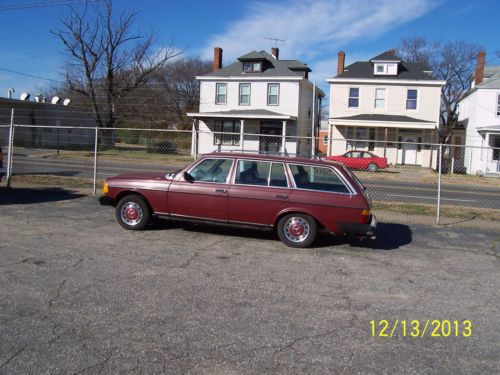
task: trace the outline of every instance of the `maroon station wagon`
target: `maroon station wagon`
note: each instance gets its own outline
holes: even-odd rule
[[[207,221],[265,228],[276,228],[279,238],[287,245],[293,247],[307,247],[314,241],[318,228],[323,228],[335,235],[350,233],[364,237],[373,237],[376,225],[376,218],[370,214],[371,200],[359,180],[341,163],[302,158],[232,153],[212,153],[203,156],[179,172],[167,174],[157,173],[139,173],[119,175],[105,180],[103,188],[104,196],[100,197],[101,204],[110,204],[116,207],[116,218],[122,227],[133,230],[143,229],[153,216]]]

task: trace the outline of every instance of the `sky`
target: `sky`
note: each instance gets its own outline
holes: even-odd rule
[[[269,52],[276,43],[265,38],[282,39],[278,43],[281,59],[299,59],[313,69],[310,78],[327,92],[326,79],[336,74],[338,50],[346,51],[346,64],[361,60],[367,60],[386,50],[397,47],[402,38],[421,36],[432,42],[465,41],[478,44],[486,51],[487,64],[500,66],[500,29],[499,25],[500,1],[496,0],[284,0],[273,1],[225,0],[214,1],[198,0],[185,1],[158,0],[114,0],[114,8],[118,11],[125,9],[139,11],[134,27],[137,31],[156,32],[158,37],[157,49],[170,46],[182,51],[184,56],[197,57],[212,61],[214,46],[223,48],[223,65],[232,63],[237,57],[253,50]],[[9,88],[15,88],[12,98],[18,98],[22,91],[37,95],[54,81],[62,80],[68,60],[61,42],[50,32],[61,28],[61,18],[68,14],[68,5],[42,6],[48,3],[63,3],[65,0],[0,0],[0,97],[7,97]]]

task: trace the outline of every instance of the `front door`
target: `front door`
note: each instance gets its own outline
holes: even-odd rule
[[[260,130],[260,134],[262,135],[259,140],[259,151],[262,153],[275,154],[279,153],[281,146],[282,124],[278,123],[261,123]]]
[[[417,164],[417,150],[416,137],[406,137],[404,140],[403,147],[402,164],[408,164],[413,165]]]
[[[190,179],[189,181],[180,176],[173,181],[169,189],[168,196],[168,203],[169,213],[174,216],[190,217],[208,219],[219,221],[227,221],[227,202],[229,186],[227,180],[233,163],[233,159],[219,158],[208,158],[203,160],[190,170]]]

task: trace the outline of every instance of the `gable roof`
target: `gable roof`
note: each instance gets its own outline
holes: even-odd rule
[[[394,51],[386,51],[372,58],[370,61],[390,61],[399,62],[402,60],[398,57],[397,57]]]
[[[236,62],[220,69],[206,74],[207,77],[232,77],[239,76],[274,77],[278,76],[283,77],[304,77],[304,71],[310,72],[311,70],[307,65],[297,60],[279,60],[264,51],[253,51],[238,58]],[[265,59],[267,67],[261,72],[257,72],[245,73],[243,70],[242,61],[256,61],[261,61]]]

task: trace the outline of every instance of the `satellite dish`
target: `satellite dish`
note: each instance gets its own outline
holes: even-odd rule
[[[71,100],[72,99],[67,98],[65,100],[64,98],[63,104],[64,106],[68,106],[70,104]]]
[[[29,100],[30,96],[30,94],[25,92],[23,92],[20,96],[20,100],[27,101],[25,100]]]
[[[51,100],[51,104],[57,104],[60,100],[61,99],[57,96],[54,96]]]

